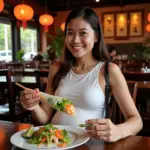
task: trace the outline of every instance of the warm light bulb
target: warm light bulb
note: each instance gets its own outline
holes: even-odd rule
[[[101,0],[96,0],[96,2],[99,2]]]
[[[21,14],[24,14],[24,10],[22,8],[21,10]]]
[[[60,26],[61,30],[64,31],[65,29],[65,22],[63,22]]]
[[[124,16],[122,14],[120,17],[120,22],[124,23],[122,22],[124,22]]]
[[[138,18],[137,14],[136,13],[135,15],[134,13],[133,18],[136,22]]]
[[[48,19],[44,18],[44,22],[47,22],[47,20]]]

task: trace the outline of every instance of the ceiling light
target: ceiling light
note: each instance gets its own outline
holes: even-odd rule
[[[96,0],[96,2],[99,2],[101,0]]]

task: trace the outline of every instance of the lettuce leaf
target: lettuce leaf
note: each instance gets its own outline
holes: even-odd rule
[[[64,98],[63,99],[61,102],[58,101],[55,106],[55,108],[59,111],[65,111],[65,105],[68,104],[72,104],[72,102]]]

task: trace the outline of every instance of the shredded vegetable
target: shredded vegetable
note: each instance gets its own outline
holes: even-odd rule
[[[38,147],[42,144],[47,144],[48,147],[53,143],[57,145],[57,146],[64,147],[68,145],[70,142],[71,144],[71,139],[68,134],[68,132],[64,129],[62,130],[57,128],[51,124],[48,124],[44,126],[39,128],[37,131],[33,131],[32,133],[34,133],[29,137],[24,136],[24,134],[28,132],[29,131],[33,130],[33,127],[32,129],[30,128],[25,131],[25,133],[23,133],[22,137],[26,139],[28,142],[28,143],[32,144],[36,144]]]

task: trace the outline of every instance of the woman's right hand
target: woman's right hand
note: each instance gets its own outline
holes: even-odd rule
[[[32,111],[36,109],[38,106],[39,108],[40,94],[39,89],[34,89],[36,90],[31,89],[27,89],[23,91],[20,93],[20,99],[21,105],[22,105],[24,109]]]

